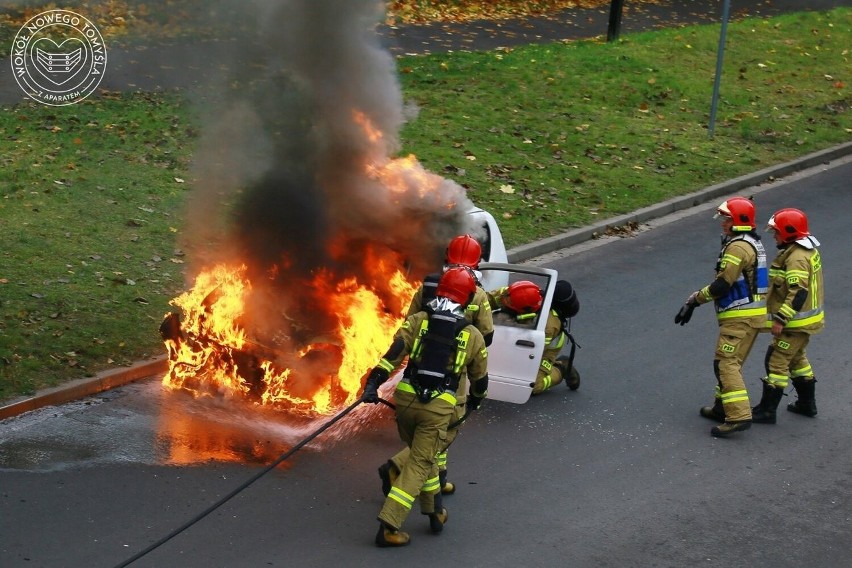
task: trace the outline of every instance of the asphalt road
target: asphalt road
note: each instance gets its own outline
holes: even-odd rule
[[[450,476],[460,489],[445,500],[451,516],[442,536],[429,535],[427,521],[414,511],[407,521],[412,546],[397,550],[377,549],[372,542],[382,498],[375,468],[399,447],[391,412],[383,406],[361,406],[284,463],[194,525],[131,565],[140,567],[393,566],[427,567],[438,563],[474,567],[679,567],[683,566],[846,567],[852,544],[852,457],[848,451],[852,390],[848,380],[850,303],[842,282],[852,279],[851,191],[852,158],[752,191],[763,223],[776,208],[798,205],[809,213],[814,234],[822,241],[829,329],[813,340],[809,353],[817,374],[818,418],[807,419],[781,409],[777,426],[758,425],[734,439],[720,440],[708,436],[712,423],[698,416],[698,407],[712,400],[711,362],[716,329],[711,307],[700,308],[686,328],[671,321],[686,295],[712,278],[720,231],[709,204],[655,222],[629,238],[598,241],[535,260],[558,271],[575,285],[582,306],[572,328],[581,347],[575,360],[584,381],[576,393],[560,387],[522,405],[491,402],[469,420],[450,454]],[[114,567],[167,535],[263,470],[263,466],[322,425],[289,423],[273,415],[167,393],[153,380],[136,383],[78,402],[33,412],[0,422],[0,550],[3,567]],[[747,385],[757,401],[766,338],[761,338],[746,368]]]

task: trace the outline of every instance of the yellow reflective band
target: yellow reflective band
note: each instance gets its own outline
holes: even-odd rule
[[[386,359],[382,358],[379,363],[378,366],[383,369],[389,372],[389,373],[393,371],[394,369],[394,365],[393,365],[388,361]]]
[[[457,399],[454,393],[448,392],[444,392],[434,396],[433,396],[431,400],[439,399],[447,402],[454,406],[457,404]],[[398,391],[416,395],[417,394],[413,386],[406,379],[398,382],[396,389]]]
[[[722,393],[721,397],[723,404],[728,404],[741,401],[748,401],[748,394],[747,390],[739,390],[726,393]]]
[[[730,254],[726,254],[722,256],[722,261],[725,262],[725,261],[730,262],[738,266],[743,261],[740,258]]]
[[[440,488],[440,484],[439,477],[438,476],[429,479],[428,478],[422,487],[420,492],[429,493],[436,491]]]
[[[769,384],[779,388],[786,388],[789,383],[789,379],[786,375],[782,375],[770,373],[766,378],[766,380]]]
[[[720,320],[724,319],[739,318],[745,318],[757,316],[767,316],[767,311],[765,306],[763,307],[748,309],[736,309],[724,311],[717,314],[717,318]]]
[[[399,503],[404,507],[409,510],[412,508],[414,501],[414,497],[413,497],[402,490],[395,486],[392,486],[388,495],[388,497]]]
[[[809,317],[801,319],[794,319],[788,322],[785,328],[799,328],[807,326],[824,320],[824,313],[820,312],[819,314]]]
[[[445,467],[447,463],[448,459],[447,454],[446,452],[441,452],[436,455],[436,460],[439,467]]]
[[[796,310],[795,310],[790,306],[786,305],[782,305],[779,309],[779,312],[788,319],[792,317],[796,314]]]
[[[790,373],[792,377],[811,377],[813,374],[812,368],[809,364],[807,366],[793,370],[792,369]]]
[[[546,371],[550,372],[552,368],[552,363],[546,359],[542,359],[541,364],[540,366],[546,370]]]
[[[530,313],[526,314],[520,314],[516,317],[517,321],[521,321],[531,319],[535,317],[537,313]]]
[[[445,392],[439,395],[435,398],[443,400],[449,403],[454,407],[457,403],[457,399],[453,393]]]

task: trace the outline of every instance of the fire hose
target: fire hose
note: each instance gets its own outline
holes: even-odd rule
[[[365,400],[360,398],[333,417],[312,433],[290,449],[281,455],[273,462],[203,511],[164,537],[128,559],[118,564],[114,568],[123,568],[138,560],[167,542],[204,518],[251,485],[291,456],[348,414]],[[471,412],[471,409],[466,409],[464,415],[456,421],[448,425],[448,429],[456,428],[465,421]],[[379,402],[393,409],[397,408],[394,404],[380,397]]]
[[[280,456],[272,463],[202,512],[158,541],[149,546],[132,557],[116,565],[116,568],[122,568],[136,561],[167,542],[193,525],[198,522],[272,470],[323,432],[329,428],[357,407],[364,401],[360,398],[336,415],[307,437]],[[380,398],[381,402],[394,408],[392,404]]]

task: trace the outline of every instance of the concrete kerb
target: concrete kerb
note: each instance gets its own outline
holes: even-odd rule
[[[162,356],[150,360],[139,362],[127,368],[106,371],[93,377],[75,380],[60,386],[40,391],[36,395],[18,400],[14,400],[5,406],[0,407],[0,420],[44,407],[59,405],[82,398],[139,380],[165,373],[168,368],[166,357]]]
[[[596,224],[511,249],[507,253],[509,262],[517,263],[583,243],[605,234],[608,230],[633,223],[642,223],[697,206],[720,197],[730,195],[751,187],[847,156],[852,155],[852,141],[826,150],[814,153],[784,164],[774,166],[679,197],[620,216],[604,220]],[[102,392],[135,381],[149,378],[165,373],[168,367],[166,357],[162,356],[138,363],[130,367],[108,371],[91,378],[77,380],[61,386],[42,391],[31,397],[15,400],[0,408],[0,420],[44,407],[58,405]]]

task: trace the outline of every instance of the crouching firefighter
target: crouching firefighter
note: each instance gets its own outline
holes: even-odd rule
[[[378,517],[380,524],[375,540],[379,547],[403,546],[409,544],[410,536],[400,530],[419,495],[420,511],[429,518],[430,531],[440,534],[449,512],[442,506],[436,456],[446,448],[448,427],[456,416],[459,400],[465,401],[468,413],[477,409],[486,395],[488,382],[487,369],[487,349],[480,330],[466,321],[464,311],[476,291],[476,281],[468,268],[456,267],[448,270],[442,275],[429,311],[422,311],[408,317],[396,333],[392,345],[367,380],[362,398],[364,402],[378,403],[378,388],[408,355],[410,359],[394,394],[398,431],[403,442],[408,446],[410,453],[389,491]]]

